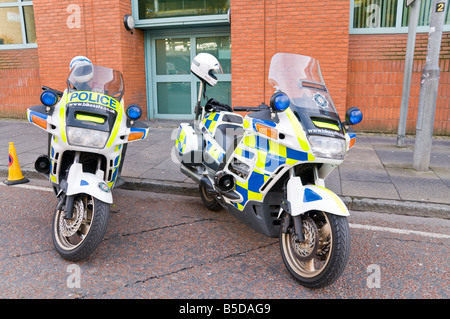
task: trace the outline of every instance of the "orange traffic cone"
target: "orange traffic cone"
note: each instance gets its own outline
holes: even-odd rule
[[[18,184],[25,183],[29,182],[29,180],[23,177],[17,157],[15,148],[13,142],[9,142],[9,160],[8,179],[4,180],[4,184],[9,185],[13,185]]]

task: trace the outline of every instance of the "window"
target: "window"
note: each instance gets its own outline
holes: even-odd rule
[[[206,15],[226,14],[230,6],[230,0],[138,0],[139,12],[139,19],[165,18],[172,17]]]
[[[0,49],[31,47],[37,47],[36,42],[36,34],[34,16],[33,5],[32,1],[0,0]]]
[[[210,25],[223,25],[229,23],[229,17],[228,13],[230,8],[230,0],[131,0],[132,12],[136,22],[136,27],[141,28],[153,28],[170,27],[187,26]]]
[[[207,86],[205,97],[201,96],[201,104],[205,105],[207,98],[214,98],[222,103],[231,104],[231,39],[229,33],[224,31],[210,34],[196,33],[172,35],[168,34],[152,37],[151,43],[153,60],[151,68],[151,75],[147,81],[151,81],[152,93],[150,98],[152,106],[149,110],[149,115],[154,118],[181,119],[194,118],[194,107],[198,98],[200,80],[191,73],[190,66],[192,59],[198,54],[203,52],[210,53],[218,59],[222,67],[224,74],[218,74],[219,82],[213,87]]]
[[[410,8],[406,6],[406,1],[402,0],[351,0],[350,33],[403,33],[408,31],[409,15]],[[418,32],[427,32],[430,20],[432,0],[420,0],[420,7],[418,27]],[[446,12],[446,17],[444,23],[444,31],[450,31],[450,22],[449,5],[447,5]]]

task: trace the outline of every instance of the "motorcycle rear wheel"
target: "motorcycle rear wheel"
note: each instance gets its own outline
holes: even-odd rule
[[[87,194],[77,194],[74,200],[72,219],[64,219],[64,211],[60,209],[56,209],[54,214],[52,228],[52,237],[55,248],[62,258],[71,261],[79,261],[86,258],[96,249],[103,239],[107,228],[109,217],[109,204],[101,201]]]
[[[208,209],[212,211],[219,211],[223,208],[222,206],[211,193],[210,195],[203,186],[199,185],[199,190],[203,205]]]
[[[302,216],[302,227],[305,241],[301,243],[295,240],[293,220],[289,214],[285,213],[282,218],[279,236],[281,254],[285,265],[291,275],[302,285],[309,288],[322,288],[333,284],[340,276],[343,272],[347,264],[350,252],[350,234],[348,222],[346,217],[330,214],[323,212],[310,212]],[[287,233],[283,233],[283,229],[287,229]]]

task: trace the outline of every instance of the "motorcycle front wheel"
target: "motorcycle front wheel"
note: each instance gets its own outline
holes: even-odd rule
[[[346,266],[350,252],[350,234],[348,222],[346,217],[333,215],[323,212],[314,211],[314,212],[305,213],[301,218],[304,241],[299,241],[294,232],[294,223],[293,218],[285,212],[282,218],[279,237],[281,253],[284,263],[290,274],[302,285],[309,288],[322,288],[330,285],[336,281],[343,272]]]
[[[109,218],[109,204],[101,201],[87,194],[79,194],[75,196],[73,207],[72,219],[66,219],[63,209],[56,209],[53,218],[52,233],[52,237],[55,248],[62,258],[71,261],[79,261],[88,257],[98,246],[101,242],[106,232]]]

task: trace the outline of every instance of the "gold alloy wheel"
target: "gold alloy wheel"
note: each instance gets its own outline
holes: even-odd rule
[[[321,212],[320,215],[326,221],[317,223],[317,218],[311,218],[309,217],[303,218],[302,227],[305,240],[302,244],[295,241],[292,227],[287,231],[289,232],[281,234],[281,243],[286,256],[286,260],[289,264],[290,268],[300,276],[306,278],[312,278],[318,275],[326,268],[332,252],[332,238],[331,229],[327,215]],[[315,224],[316,228],[311,225],[311,222]]]
[[[92,221],[94,217],[94,202],[91,196],[84,194],[82,198],[79,197],[74,200],[72,219],[65,219],[64,212],[63,210],[59,210],[55,215],[55,221],[54,226],[55,238],[59,246],[65,250],[72,250],[80,246],[86,237],[91,227]]]

